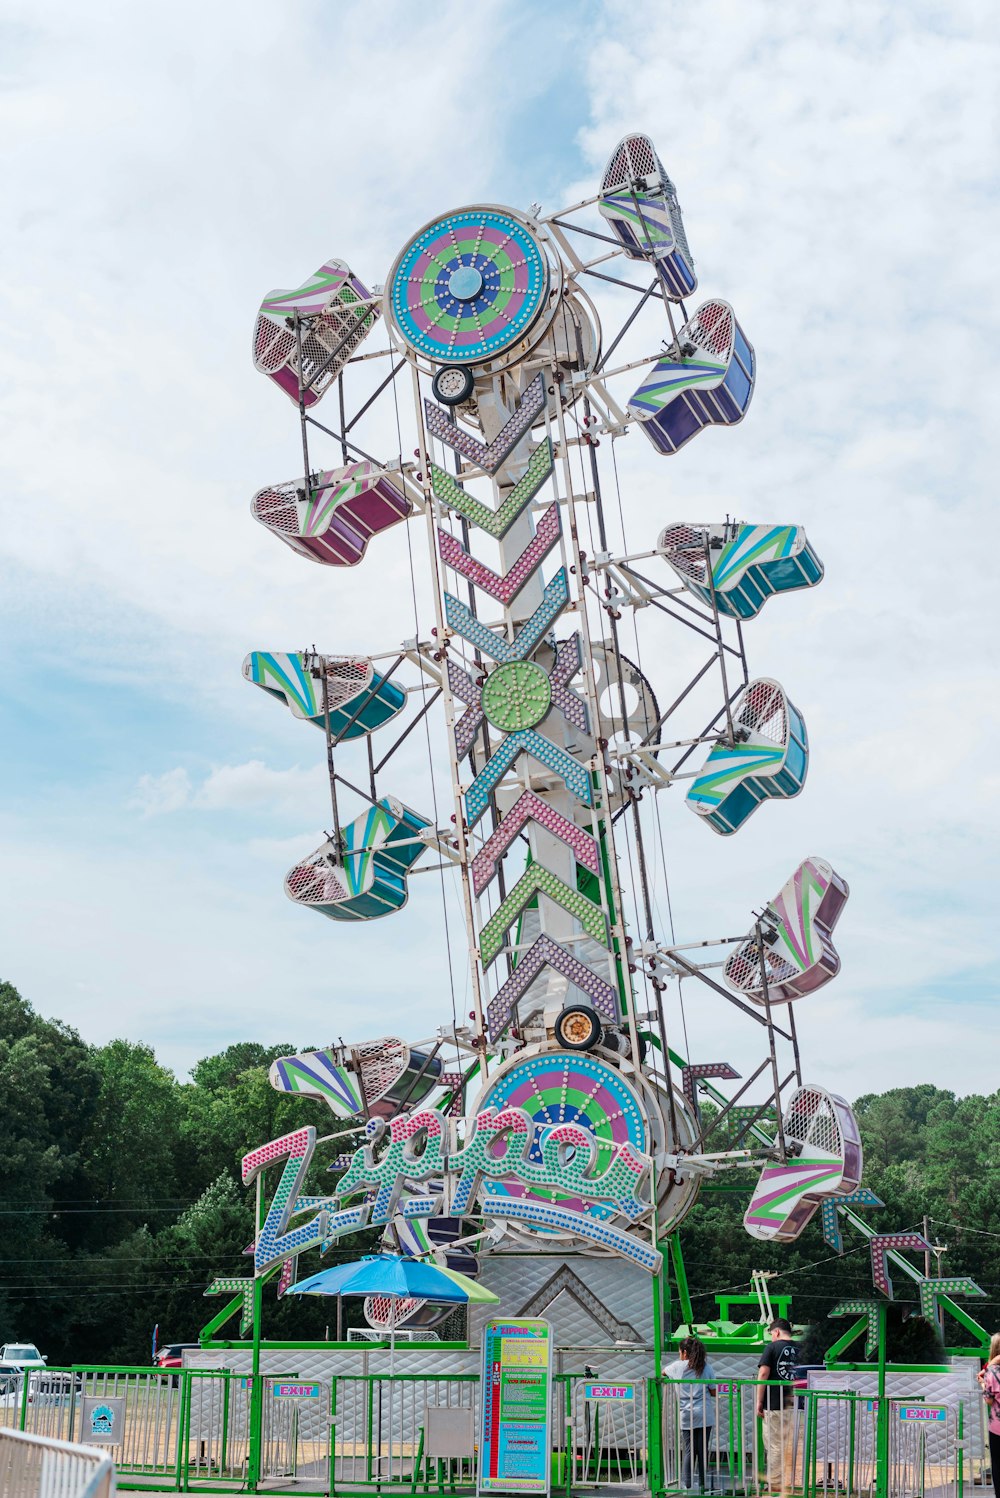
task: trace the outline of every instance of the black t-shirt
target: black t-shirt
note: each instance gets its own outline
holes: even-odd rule
[[[792,1339],[778,1339],[769,1344],[761,1354],[758,1367],[767,1369],[767,1383],[763,1392],[765,1408],[775,1411],[790,1402],[792,1396],[791,1385],[795,1368],[801,1360],[797,1344]]]

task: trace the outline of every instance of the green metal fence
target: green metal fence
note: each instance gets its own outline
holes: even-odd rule
[[[353,1374],[300,1382],[296,1373],[262,1376],[256,1398],[250,1376],[223,1370],[76,1367],[25,1377],[0,1397],[0,1425],[59,1440],[85,1440],[81,1402],[85,1396],[124,1398],[122,1444],[113,1449],[120,1489],[198,1493],[399,1494],[461,1498],[476,1493],[480,1379],[470,1374]],[[775,1419],[757,1417],[758,1380],[722,1380],[703,1387],[695,1380],[635,1379],[614,1399],[583,1374],[565,1373],[553,1378],[551,1488],[555,1498],[596,1490],[630,1495],[693,1492],[748,1498],[786,1488],[807,1498],[976,1498],[988,1481],[981,1400],[954,1400],[947,1406],[933,1404],[933,1379],[924,1379],[924,1394],[909,1401],[818,1389],[795,1392]]]
[[[984,1402],[974,1396],[935,1403],[933,1377],[923,1376],[920,1395],[905,1399],[822,1389],[787,1390],[781,1407],[757,1416],[763,1387],[757,1380],[663,1381],[660,1461],[657,1467],[664,1492],[689,1491],[738,1495],[743,1498],[762,1493],[793,1492],[807,1498],[930,1498],[969,1498],[989,1484]]]

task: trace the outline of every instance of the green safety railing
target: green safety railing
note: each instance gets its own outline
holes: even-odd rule
[[[471,1411],[471,1429],[478,1433],[480,1384],[478,1374],[338,1374],[329,1379],[305,1380],[321,1390],[315,1404],[268,1397],[274,1383],[297,1380],[297,1371],[261,1377],[256,1391],[249,1375],[222,1369],[163,1370],[126,1366],[45,1369],[0,1397],[0,1425],[64,1440],[85,1440],[79,1405],[84,1394],[125,1398],[124,1444],[113,1450],[120,1489],[221,1494],[265,1490],[302,1495],[386,1493],[416,1498],[469,1498],[476,1492],[476,1449],[461,1456],[441,1456],[428,1449],[424,1414],[427,1405]],[[757,1418],[758,1380],[717,1378],[713,1383],[711,1436],[702,1440],[682,1403],[699,1384],[691,1380],[633,1378],[635,1397],[628,1415],[587,1401],[583,1373],[554,1374],[551,1413],[551,1491],[555,1498],[625,1489],[666,1496],[682,1490],[685,1448],[703,1444],[706,1482],[696,1484],[697,1460],[688,1476],[694,1491],[753,1498],[768,1481],[762,1422]],[[848,1391],[795,1390],[786,1413],[794,1492],[805,1498],[904,1498],[933,1490],[939,1498],[960,1498],[982,1483],[987,1464],[981,1399],[950,1400],[945,1420],[901,1419],[902,1408],[934,1407],[933,1382],[927,1378],[921,1396],[905,1401]],[[929,1375],[942,1369],[891,1370]]]
[[[882,1370],[881,1394],[792,1387],[778,1416],[780,1436],[772,1450],[784,1473],[768,1472],[764,1422],[756,1412],[764,1386],[757,1379],[661,1380],[660,1456],[651,1450],[652,1492],[690,1491],[694,1470],[684,1471],[685,1451],[701,1446],[706,1479],[692,1490],[742,1498],[787,1487],[804,1498],[870,1498],[909,1498],[934,1491],[938,1498],[964,1498],[966,1486],[982,1486],[988,1461],[983,1401],[976,1396],[935,1400],[931,1376],[947,1371],[938,1367],[898,1366]],[[923,1377],[920,1393],[904,1399],[885,1394],[884,1372]],[[705,1389],[703,1400],[691,1399],[692,1391]],[[701,1435],[707,1419],[712,1434]]]

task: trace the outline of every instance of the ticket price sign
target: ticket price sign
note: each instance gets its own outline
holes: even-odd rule
[[[550,1425],[552,1338],[550,1325],[542,1319],[494,1320],[484,1326],[482,1397],[478,1493],[550,1493]]]

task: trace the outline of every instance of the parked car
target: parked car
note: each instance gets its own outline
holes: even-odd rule
[[[171,1344],[164,1344],[157,1350],[154,1365],[162,1369],[179,1369],[183,1366],[182,1355],[185,1350],[197,1350],[200,1345],[196,1343],[175,1343]]]
[[[44,1368],[47,1360],[38,1350],[34,1344],[20,1343],[7,1343],[0,1346],[0,1363],[9,1364],[19,1369],[32,1368]]]
[[[3,1390],[0,1394],[0,1408],[20,1408],[22,1402],[24,1379],[28,1379],[27,1403],[48,1406],[62,1406],[70,1403],[74,1390],[79,1391],[81,1380],[69,1372],[45,1371],[30,1370],[16,1370],[3,1382]]]

